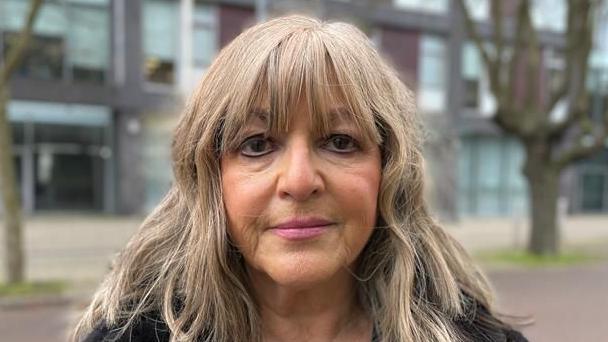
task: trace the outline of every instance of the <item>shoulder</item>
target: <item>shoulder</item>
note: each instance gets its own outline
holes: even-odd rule
[[[463,322],[457,323],[459,329],[466,341],[485,342],[527,342],[529,341],[518,331],[506,325],[494,324],[489,324],[486,322],[479,320],[475,320],[475,321],[464,323]]]
[[[506,332],[505,330],[506,337],[506,341],[509,342],[528,342],[527,338],[525,337],[519,332],[515,330],[507,330]]]
[[[125,332],[121,334],[121,331],[120,327],[109,327],[105,324],[101,323],[94,328],[84,339],[83,342],[168,342],[170,339],[170,332],[164,321],[149,317],[142,317],[127,328]]]
[[[515,330],[509,325],[503,322],[499,319],[495,317],[482,305],[475,300],[471,312],[466,316],[455,320],[454,322],[463,336],[465,341],[486,342],[529,342],[520,332]]]

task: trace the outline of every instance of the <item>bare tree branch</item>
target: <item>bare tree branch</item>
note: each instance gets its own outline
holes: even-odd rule
[[[526,1],[519,1],[516,13],[517,22],[516,20],[516,30],[512,46],[512,53],[507,72],[509,79],[505,91],[505,98],[508,108],[512,110],[515,102],[515,98],[514,94],[517,87],[517,77],[515,77],[518,65],[522,60],[522,52],[525,40],[525,27],[520,22],[520,18],[528,14],[529,8],[529,3]]]
[[[490,54],[482,39],[470,14],[464,0],[456,0],[462,12],[466,31],[479,51],[487,70],[491,89],[498,103],[497,110],[493,118],[495,122],[507,132],[524,137],[531,135],[534,130],[522,124],[526,118],[521,116],[525,113],[514,109],[514,90],[516,86],[515,70],[518,62],[521,62],[521,52],[526,45],[526,33],[523,25],[517,25],[517,30],[515,35],[514,54],[511,58],[507,72],[503,77],[503,64],[504,47],[506,40],[503,23],[504,15],[501,0],[492,5],[492,19],[494,23],[493,44],[495,48],[495,54]],[[529,21],[529,0],[522,0],[518,7],[518,16],[525,18]]]
[[[581,134],[577,135],[576,142],[577,140],[577,145],[568,151],[562,153],[560,157],[557,159],[556,164],[558,167],[562,168],[574,162],[584,159],[601,150],[605,147],[608,137],[608,108],[605,108],[602,118],[602,124],[600,130],[600,132],[593,135],[593,141],[589,144],[584,145],[580,143],[585,133],[583,128]],[[588,118],[591,125],[593,124],[589,118]],[[590,126],[591,131],[594,126]]]
[[[525,38],[524,49],[519,51],[525,54],[526,64],[526,75],[528,79],[524,104],[525,111],[529,113],[539,113],[540,66],[541,50],[538,39],[538,34],[532,23],[530,15],[530,4],[529,0],[521,0],[521,9],[518,14],[518,25],[523,28]],[[534,118],[537,120],[541,118]]]
[[[593,22],[590,17],[592,6],[591,1],[587,0],[568,0],[568,6],[565,61],[565,73],[563,81],[556,92],[550,100],[548,110],[549,114],[556,107],[559,101],[565,97],[568,99],[569,103],[566,119],[562,122],[550,125],[549,130],[551,135],[557,137],[562,137],[564,132],[577,120],[583,120],[589,111],[587,92],[585,88],[588,68],[588,62],[593,40]]]
[[[474,42],[485,64],[489,70],[489,74],[492,91],[497,94],[500,94],[499,79],[497,73],[499,70],[497,56],[492,57],[484,45],[483,41],[476,28],[473,20],[466,5],[465,0],[458,0],[457,3],[458,3],[463,14],[465,26],[468,35]]]
[[[503,8],[504,4],[502,0],[491,1],[491,8],[492,20],[494,24],[493,31],[493,39],[495,44],[496,56],[497,64],[502,68],[502,62],[503,58],[505,37],[504,36],[504,27]]]
[[[562,154],[560,158],[556,160],[555,164],[561,169],[570,164],[583,159],[587,158],[593,154],[599,151],[605,147],[605,142],[608,137],[608,131],[604,130],[602,133],[598,134],[593,137],[593,141],[588,145],[584,145],[581,143],[579,143],[574,147],[567,151]]]

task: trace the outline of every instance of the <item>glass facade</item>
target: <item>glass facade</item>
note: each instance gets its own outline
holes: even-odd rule
[[[608,192],[608,176],[606,172],[598,170],[594,172],[587,169],[580,177],[580,184],[583,195],[581,201],[581,209],[586,212],[599,212],[604,210],[608,205],[605,194]]]
[[[458,209],[461,214],[467,216],[483,216],[487,217],[511,215],[524,215],[527,209],[527,187],[521,170],[524,160],[524,151],[518,142],[510,138],[474,135],[462,137],[459,156],[458,175]]]
[[[573,205],[577,211],[595,213],[608,211],[608,169],[606,166],[608,163],[608,147],[596,155],[579,163],[577,167],[577,188],[578,192]]]
[[[65,79],[79,82],[96,83],[103,83],[107,77],[109,66],[109,57],[110,45],[109,0],[58,0],[46,2],[42,7],[34,27],[32,40],[21,66],[17,73],[25,77],[50,80],[58,80]],[[4,56],[15,45],[17,36],[24,24],[30,2],[19,0],[3,0],[0,4],[0,27],[2,43],[2,49]]]

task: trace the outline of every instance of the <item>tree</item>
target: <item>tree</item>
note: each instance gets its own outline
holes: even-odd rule
[[[11,129],[8,120],[6,108],[10,94],[9,85],[11,76],[18,67],[31,38],[34,21],[44,0],[31,0],[29,9],[25,24],[21,31],[13,48],[5,54],[4,64],[0,67],[0,185],[4,207],[5,231],[4,235],[7,279],[7,283],[16,283],[24,280],[24,261],[20,196],[17,187],[13,166]]]
[[[602,3],[598,0],[567,0],[567,19],[562,48],[564,63],[563,74],[559,83],[547,96],[541,96],[541,91],[547,89],[547,82],[543,82],[542,62],[543,44],[539,39],[541,32],[534,28],[531,16],[531,0],[520,0],[515,3],[515,12],[508,15],[504,0],[490,0],[490,13],[491,31],[486,40],[482,36],[480,28],[473,20],[464,0],[457,0],[458,6],[463,14],[465,29],[479,51],[489,79],[490,89],[496,100],[496,110],[492,118],[493,122],[505,132],[516,138],[523,145],[526,155],[523,171],[529,190],[531,232],[528,247],[530,253],[548,255],[559,253],[559,233],[557,227],[557,201],[559,194],[559,177],[566,167],[603,149],[608,133],[608,108],[600,120],[591,118],[588,91],[586,87],[589,58],[593,43],[594,16]],[[556,120],[551,114],[559,105],[567,112],[561,120]]]

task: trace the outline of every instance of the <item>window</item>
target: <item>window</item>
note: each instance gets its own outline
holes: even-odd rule
[[[601,121],[602,112],[608,110],[608,19],[608,3],[603,3],[597,12],[595,20],[596,25],[596,29],[594,33],[594,47],[590,54],[589,67],[589,71],[587,79],[587,87],[591,94],[590,98],[593,118]]]
[[[489,0],[466,0],[466,5],[470,15],[475,20],[479,21],[483,21],[488,20],[489,14]]]
[[[590,94],[590,105],[591,115],[593,119],[599,122],[602,122],[603,113],[608,110],[608,67],[597,67],[591,66],[587,78],[587,88]]]
[[[173,84],[175,81],[175,67],[177,56],[178,31],[179,27],[178,19],[179,11],[177,2],[164,1],[160,0],[145,0],[143,3],[143,49],[145,62],[144,66],[146,80],[153,83]]]
[[[477,47],[470,41],[463,45],[462,51],[461,72],[464,84],[463,101],[464,108],[472,108],[477,109],[482,116],[490,116],[494,114],[496,107],[496,101],[494,96],[491,92],[488,75]]]
[[[24,129],[24,124],[21,122],[10,122],[12,137],[12,141],[14,145],[21,145],[23,144],[25,139],[24,138],[25,134]]]
[[[447,76],[446,61],[446,51],[444,38],[431,36],[423,36],[421,40],[419,76],[418,105],[422,111],[436,113],[441,112],[445,109],[446,93],[446,80]]]
[[[193,62],[196,67],[206,67],[211,64],[213,58],[217,50],[216,21],[217,16],[214,10],[214,8],[208,5],[201,5],[197,4],[194,9],[193,20]]]
[[[596,11],[594,21],[595,19],[594,43],[594,47],[598,50],[604,52],[606,57],[608,54],[608,2],[602,2],[598,10]]]
[[[465,108],[477,108],[479,104],[479,81],[481,73],[480,66],[481,60],[477,48],[472,43],[468,43],[463,46],[462,57],[462,75],[464,82],[464,91],[463,95]]]
[[[543,51],[543,62],[546,73],[545,79],[543,80],[548,99],[549,100],[556,96],[556,94],[564,81],[565,73],[564,74],[565,63],[563,55],[553,49],[549,48]],[[563,97],[555,106],[550,114],[550,119],[554,122],[558,122],[562,121],[567,113],[567,101]]]
[[[108,51],[110,51],[109,30],[109,0],[57,0],[46,2],[41,8],[35,24],[32,39],[19,70],[17,74],[26,77],[51,80],[67,79],[71,80],[101,83],[105,80],[109,62]],[[0,31],[2,31],[2,50],[5,56],[16,43],[18,35],[25,23],[25,18],[29,9],[29,2],[21,0],[2,0],[0,4]]]
[[[109,37],[109,18],[108,7],[100,6],[91,6],[85,5],[93,1],[77,0],[70,0],[71,5],[67,8],[69,20],[71,27],[69,31],[69,51],[71,71],[73,80],[92,83],[104,83],[109,63],[110,40]],[[108,48],[99,48],[103,46]]]
[[[548,89],[551,96],[554,96],[557,91],[564,80],[564,76],[565,62],[563,56],[559,53],[554,50],[545,50],[543,55],[544,59],[545,67],[548,73]]]
[[[565,0],[533,0],[531,3],[531,17],[534,27],[541,30],[548,30],[560,32],[565,32],[566,26],[567,4]]]
[[[17,74],[26,77],[53,80],[63,78],[64,69],[63,67],[65,55],[65,35],[67,28],[66,17],[62,4],[55,2],[50,2],[41,7],[34,29],[33,36]],[[3,49],[5,57],[9,50],[16,45],[20,31],[25,24],[25,18],[29,9],[29,2],[17,0],[4,0],[0,6],[4,6],[0,10],[3,14],[3,18],[0,18],[0,28],[3,32]]]
[[[63,78],[64,42],[61,37],[34,35],[31,39],[20,66],[16,73],[21,76],[34,78],[38,79],[55,80]],[[6,56],[9,51],[16,46],[19,34],[18,32],[4,32],[3,37],[3,50]]]
[[[447,12],[448,6],[448,0],[394,0],[394,6],[408,10],[416,10],[433,13],[438,13],[442,14]]]
[[[608,206],[608,185],[608,173],[603,167],[594,167],[587,165],[582,167],[580,172],[579,170],[579,184],[580,208],[582,212],[600,212],[605,211]]]

